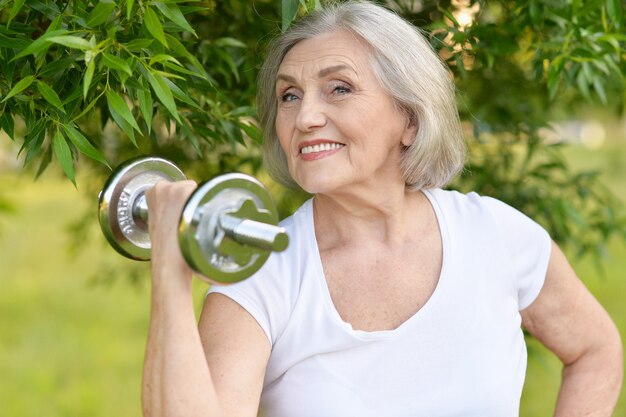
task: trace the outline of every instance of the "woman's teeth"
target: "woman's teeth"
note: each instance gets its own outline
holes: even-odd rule
[[[322,143],[324,144],[319,144],[310,146],[306,146],[301,149],[301,154],[306,154],[318,152],[328,151],[338,149],[344,146],[343,144],[337,143]]]

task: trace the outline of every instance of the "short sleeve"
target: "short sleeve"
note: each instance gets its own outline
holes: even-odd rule
[[[513,284],[517,292],[518,306],[520,311],[526,308],[536,299],[544,284],[551,252],[551,239],[547,231],[537,223],[518,210],[498,200],[488,197],[481,198],[489,208],[499,230],[500,240],[509,256],[510,266],[513,276]]]
[[[213,285],[209,288],[208,293],[220,293],[232,299],[249,312],[262,328],[272,345],[274,344],[284,329],[293,309],[299,290],[299,261],[303,243],[303,233],[299,232],[296,217],[302,217],[299,211],[291,217],[284,220],[281,224],[286,230],[290,239],[288,248],[283,252],[271,254],[263,266],[252,276],[242,281],[228,285]]]
[[[279,330],[282,316],[286,314],[283,302],[285,297],[282,293],[282,288],[278,285],[279,275],[277,268],[273,267],[274,260],[270,257],[266,263],[259,271],[249,278],[240,282],[228,285],[212,284],[207,293],[220,293],[232,299],[253,316],[265,333],[272,345]]]

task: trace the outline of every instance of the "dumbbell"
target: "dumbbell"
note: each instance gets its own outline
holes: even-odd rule
[[[278,226],[277,209],[265,187],[256,178],[240,173],[231,173],[218,176],[199,185],[186,202],[180,219],[178,236],[181,252],[189,266],[208,282],[231,283],[240,281],[254,274],[265,262],[271,253],[285,250],[288,245],[288,237],[284,229]],[[160,181],[180,181],[186,179],[182,171],[170,161],[156,157],[141,157],[127,161],[114,170],[99,195],[99,220],[103,233],[112,247],[121,254],[134,260],[149,260],[151,255],[151,244],[148,229],[149,213],[145,195],[146,191]]]

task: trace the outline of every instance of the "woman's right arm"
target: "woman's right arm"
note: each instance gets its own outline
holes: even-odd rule
[[[160,183],[148,191],[147,199],[150,210],[150,230],[152,246],[152,298],[150,323],[144,368],[142,398],[143,412],[146,417],[241,416],[256,416],[265,369],[270,351],[268,340],[258,323],[243,309],[229,298],[216,294],[207,297],[199,325],[195,316],[191,289],[192,273],[179,252],[177,234],[179,218],[184,202],[196,186],[192,181],[174,183]]]

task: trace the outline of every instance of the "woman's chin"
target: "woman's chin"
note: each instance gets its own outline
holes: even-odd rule
[[[330,193],[335,190],[339,187],[338,181],[329,180],[325,181],[319,178],[307,180],[301,181],[297,181],[301,188],[305,191],[310,194],[323,194]]]

